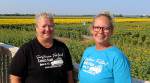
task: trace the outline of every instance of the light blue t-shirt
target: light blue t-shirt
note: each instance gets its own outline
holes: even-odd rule
[[[117,47],[113,46],[104,50],[96,50],[96,47],[94,46],[87,48],[84,52],[82,59],[80,63],[79,72],[78,78],[79,78],[80,83],[131,83],[130,66],[128,61],[126,57]]]

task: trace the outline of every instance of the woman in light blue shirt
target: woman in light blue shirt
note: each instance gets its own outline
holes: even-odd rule
[[[130,66],[127,58],[121,50],[120,50],[115,46],[110,43],[109,40],[113,32],[114,28],[111,16],[109,14],[105,13],[101,13],[94,18],[92,25],[90,28],[93,38],[95,42],[95,46],[88,47],[84,52],[80,64],[79,71],[79,75],[78,75],[80,83],[131,83]]]

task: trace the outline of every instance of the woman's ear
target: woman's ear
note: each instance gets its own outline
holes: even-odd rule
[[[37,23],[35,26],[35,31],[37,31],[38,27]]]
[[[114,34],[114,26],[111,30],[111,35]]]

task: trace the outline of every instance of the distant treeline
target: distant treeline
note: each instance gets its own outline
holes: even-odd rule
[[[0,14],[0,16],[34,16],[34,14]]]
[[[54,13],[54,16],[63,17],[93,17],[95,15],[55,15]],[[35,16],[35,14],[0,14],[0,16]]]
[[[25,17],[32,17],[36,15],[34,14],[21,14],[18,13],[14,14],[0,14],[1,18],[3,16],[17,16],[20,17],[18,16],[22,17],[20,16]],[[130,15],[116,14],[111,15],[114,17],[146,17],[150,18],[150,15]],[[94,17],[96,15],[55,15],[54,13],[54,16],[59,17]]]

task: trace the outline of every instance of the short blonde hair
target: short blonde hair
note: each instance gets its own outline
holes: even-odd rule
[[[92,33],[93,33],[92,27],[94,26],[95,20],[96,19],[102,16],[106,17],[107,18],[108,18],[110,26],[113,32],[114,27],[113,22],[113,20],[109,12],[108,11],[104,11],[100,13],[94,17],[92,22],[89,28],[91,34]]]

